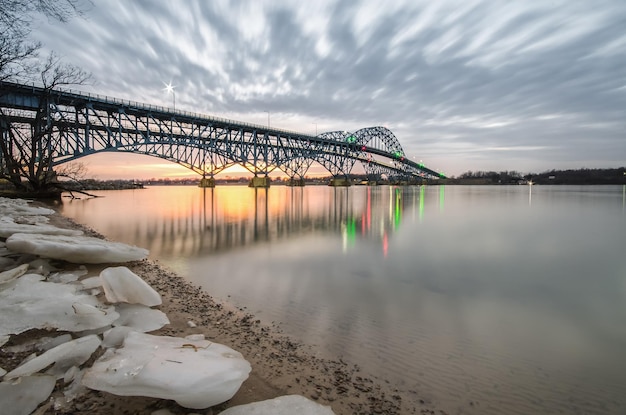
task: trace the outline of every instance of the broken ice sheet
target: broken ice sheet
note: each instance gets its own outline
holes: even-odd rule
[[[205,340],[197,341],[174,337],[156,336],[131,331],[127,335],[122,348],[110,349],[87,370],[83,378],[83,384],[89,388],[103,391],[122,396],[143,396],[174,400],[183,407],[198,409],[213,406],[232,398],[248,375],[251,369],[250,364],[237,352],[226,346]]]
[[[37,408],[39,404],[47,399],[53,391],[55,384],[55,377],[47,375],[37,375],[21,378],[15,381],[4,381],[0,383],[0,407],[3,410],[2,415],[29,415]]]
[[[7,271],[0,272],[0,284],[7,283],[14,280],[23,275],[28,271],[29,265],[27,264],[23,264]]]
[[[284,415],[291,415],[295,414],[302,415],[335,415],[330,407],[319,404],[299,395],[286,395],[271,399],[232,407],[219,413],[219,415],[256,415],[261,414]]]
[[[55,329],[73,332],[98,329],[109,325],[120,316],[113,307],[104,307],[96,297],[82,293],[78,284],[59,284],[41,281],[42,276],[35,274],[27,274],[10,283],[10,287],[0,291],[0,335],[18,334],[33,328]]]
[[[86,278],[80,281],[83,290],[90,290],[96,288],[102,287],[102,281],[100,277],[98,276],[94,276],[96,277],[92,277]]]
[[[84,234],[79,230],[61,228],[47,224],[24,224],[16,223],[10,218],[5,216],[5,217],[0,218],[0,237],[6,238],[16,233],[35,234],[63,235],[76,236]]]
[[[12,199],[0,197],[0,214],[5,215],[11,216],[30,215],[52,215],[54,212],[54,210],[46,208],[40,207],[36,207],[30,206],[26,200],[22,199]]]
[[[121,243],[108,241],[88,236],[46,235],[38,234],[32,234],[16,233],[7,238],[6,245],[11,251],[37,255],[44,257],[63,260],[74,263],[118,263],[144,259],[148,256],[149,250]]]
[[[148,306],[153,306],[160,305],[162,301],[160,294],[156,291],[140,277],[126,267],[121,266],[119,267],[110,267],[103,270],[100,274],[107,301],[114,303],[119,303],[121,302],[133,304],[142,304]]]
[[[53,365],[46,373],[54,376],[58,379],[64,376],[66,371],[73,366],[79,366],[89,359],[89,358],[100,345],[101,341],[97,335],[91,335],[63,343],[24,363],[5,375],[5,379],[10,380],[18,377],[29,376],[40,371],[49,366]]]
[[[146,332],[157,330],[170,323],[170,322],[166,314],[159,310],[153,309],[143,305],[137,304],[116,304],[116,310],[120,316],[117,320],[113,322],[113,326],[125,326],[134,329],[135,331]]]

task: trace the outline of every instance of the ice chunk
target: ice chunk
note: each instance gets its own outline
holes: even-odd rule
[[[57,379],[63,377],[68,368],[75,366],[79,366],[87,360],[99,346],[101,342],[100,338],[96,335],[92,335],[83,337],[61,344],[24,363],[5,375],[5,379],[13,379],[18,377],[29,376],[40,371],[49,366],[53,365],[46,373],[56,376]]]
[[[16,199],[0,198],[0,213],[7,215],[13,216],[24,215],[50,215],[54,213],[54,210],[46,208],[40,207],[35,207],[29,206],[27,201],[23,199]]]
[[[105,308],[96,297],[82,293],[78,284],[66,285],[40,281],[42,277],[36,274],[27,274],[9,284],[10,287],[0,291],[0,335],[18,334],[33,328],[57,329],[74,332],[97,329],[108,326],[120,316],[112,307]]]
[[[105,331],[103,338],[102,346],[108,348],[116,347],[115,348],[121,347],[127,335],[130,331],[134,331],[132,328],[123,326],[117,326]]]
[[[89,290],[95,288],[101,287],[102,285],[102,280],[99,276],[98,276],[86,278],[80,281],[81,285],[82,284],[84,290]]]
[[[114,303],[118,303],[122,302],[134,304],[142,304],[148,306],[154,306],[162,304],[161,295],[142,279],[127,268],[125,267],[110,267],[103,270],[100,274],[107,301]]]
[[[49,258],[59,259],[75,263],[117,263],[145,259],[149,253],[146,249],[115,242],[111,242],[93,237],[80,236],[49,235],[16,233],[10,236],[6,242],[8,248],[14,252],[34,254]]]
[[[28,269],[29,265],[27,264],[23,264],[17,267],[0,273],[0,285],[11,281],[25,274]]]
[[[64,334],[53,338],[46,338],[46,340],[43,340],[38,343],[37,346],[40,350],[46,351],[56,347],[64,343],[68,342],[72,340],[71,334]]]
[[[194,341],[205,340],[205,338],[204,334],[193,334],[185,336],[185,339]]]
[[[10,346],[5,349],[8,353],[21,353],[30,352],[35,350],[42,351],[46,351],[61,344],[72,340],[71,334],[64,334],[59,336],[53,337],[49,337],[47,336],[36,338],[22,342],[22,343]]]
[[[81,277],[87,274],[87,270],[77,270],[73,271],[63,271],[55,273],[49,276],[47,280],[51,282],[64,283],[70,283],[76,281]]]
[[[15,233],[34,234],[61,235],[77,236],[83,234],[83,232],[79,230],[67,229],[57,227],[52,225],[44,224],[22,224],[16,223],[11,219],[7,217],[3,217],[0,221],[0,237],[6,238]]]
[[[116,307],[116,311],[121,315],[117,320],[113,322],[113,326],[125,326],[134,329],[135,331],[146,332],[157,330],[170,323],[170,322],[165,313],[159,310],[153,309],[143,305],[137,304],[118,304]]]
[[[36,409],[39,404],[47,399],[52,392],[55,385],[55,380],[54,376],[43,375],[39,376],[31,376],[20,379],[14,382],[0,382],[0,408],[2,408],[2,414],[7,415],[29,415]]]
[[[218,415],[263,415],[267,414],[276,415],[290,415],[294,414],[303,415],[335,415],[330,407],[321,405],[302,396],[296,395],[285,395],[273,399],[232,407],[223,411]]]
[[[237,352],[226,346],[208,341],[192,341],[181,338],[148,335],[143,333],[129,332],[121,349],[110,349],[87,370],[83,378],[83,384],[90,388],[124,396],[143,396],[174,400],[183,407],[198,409],[205,408],[221,403],[233,397],[251,370],[250,364]]]
[[[51,264],[49,259],[41,258],[37,258],[29,262],[29,266],[31,270],[35,270],[37,274],[39,273],[43,275],[47,275],[54,271],[58,271],[58,269]]]
[[[28,224],[32,225],[41,224],[46,224],[49,222],[49,218],[47,216],[33,215],[14,215],[12,218],[15,223],[22,224]]]

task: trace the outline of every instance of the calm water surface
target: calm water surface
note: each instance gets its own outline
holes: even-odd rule
[[[266,322],[278,321],[285,332],[311,345],[323,357],[340,357],[397,386],[416,399],[423,398],[454,414],[626,414],[626,188],[619,186],[568,187],[548,186],[364,187],[340,188],[320,187],[255,189],[227,185],[212,190],[193,187],[154,187],[143,190],[100,192],[104,198],[63,202],[62,212],[112,239],[149,248],[153,257],[218,298],[243,306]]]

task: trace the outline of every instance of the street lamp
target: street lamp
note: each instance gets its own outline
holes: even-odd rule
[[[268,115],[268,128],[270,128],[270,112],[268,111],[263,111],[266,112]]]
[[[175,93],[174,89],[175,87],[171,84],[171,80],[170,83],[166,84],[164,90],[168,93],[172,93],[173,99],[173,107],[174,111],[176,109],[175,104]]]

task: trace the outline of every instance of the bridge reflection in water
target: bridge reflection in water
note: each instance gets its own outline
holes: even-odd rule
[[[87,223],[99,223],[106,235],[110,238],[148,248],[153,258],[170,257],[184,258],[204,256],[253,244],[284,239],[301,234],[341,234],[344,250],[350,249],[358,239],[372,240],[379,244],[382,252],[387,255],[389,239],[399,227],[406,212],[423,219],[426,201],[424,186],[332,188],[324,186],[304,188],[292,187],[254,188],[239,186],[224,186],[216,188],[156,187],[142,190],[107,193],[103,199],[65,203],[64,214]],[[108,214],[114,208],[114,212],[129,211],[129,215]],[[125,192],[134,192],[136,197],[124,197]],[[431,203],[438,204],[437,198],[433,193]]]

